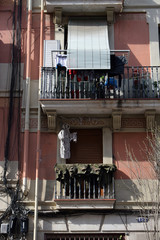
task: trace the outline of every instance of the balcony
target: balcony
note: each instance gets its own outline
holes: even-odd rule
[[[91,71],[87,72],[77,71],[73,78],[67,73],[65,73],[65,69],[56,70],[55,68],[42,68],[41,91],[41,99],[57,99],[62,100],[66,99],[75,100],[87,99],[91,100],[104,99],[144,99],[154,98],[156,99],[160,97],[160,67],[159,66],[155,67],[125,67],[124,74],[106,78],[107,72],[99,71]],[[56,77],[57,73],[58,75],[57,79]]]
[[[114,184],[114,178],[113,174],[116,169],[115,165],[91,164],[58,164],[55,168],[56,172],[55,195],[55,200],[57,204],[60,208],[112,208],[115,201]]]
[[[160,112],[159,106],[160,90],[160,66],[150,67],[141,67],[124,67],[124,73],[113,77],[110,77],[109,73],[101,70],[97,71],[75,71],[73,75],[70,75],[63,67],[59,69],[51,68],[42,68],[41,91],[41,105],[44,112],[55,110],[59,114],[111,114],[111,110],[119,107],[123,108],[123,112],[135,114],[143,114],[146,109],[152,109],[156,108],[157,113]]]

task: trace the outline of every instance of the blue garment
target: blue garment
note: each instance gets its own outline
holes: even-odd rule
[[[112,86],[116,88],[117,88],[117,80],[113,77],[108,78],[110,79],[107,78],[106,82],[105,80],[105,86]]]

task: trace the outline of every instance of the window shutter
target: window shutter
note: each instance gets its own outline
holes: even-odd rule
[[[67,160],[67,163],[103,163],[103,155],[102,136],[102,130],[100,129],[74,129],[74,131],[71,130],[71,132],[77,132],[77,142],[71,142],[71,158]]]
[[[68,40],[67,65],[69,69],[106,69],[110,69],[110,54],[108,34],[108,28],[106,18],[73,18],[69,21],[68,28]]]
[[[51,51],[54,50],[60,50],[60,41],[58,40],[44,40],[44,52],[43,65],[44,67],[55,67],[55,58],[57,53],[55,51],[55,54],[54,52],[52,56]],[[52,65],[52,60],[53,62],[53,66]],[[53,59],[52,57],[53,55]]]

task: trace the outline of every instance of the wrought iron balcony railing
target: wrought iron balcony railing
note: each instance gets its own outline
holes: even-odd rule
[[[99,71],[79,71],[73,74],[69,74],[64,68],[59,69],[51,68],[42,68],[41,91],[41,99],[105,99],[131,99],[152,98],[160,98],[160,69],[159,65],[154,67],[124,67],[124,74],[120,74],[115,76],[110,76],[107,72]]]
[[[60,164],[56,166],[56,172],[57,174],[55,186],[55,199],[114,199],[115,197],[114,182],[114,178],[113,173],[116,169],[117,168],[113,165],[92,164]]]

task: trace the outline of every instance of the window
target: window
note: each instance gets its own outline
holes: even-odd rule
[[[71,158],[66,161],[66,163],[84,163],[84,164],[88,163],[92,164],[97,163],[103,163],[103,157],[102,138],[102,129],[75,129],[71,131],[77,132],[77,141],[76,143],[72,141],[71,144]]]

